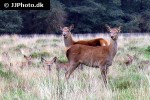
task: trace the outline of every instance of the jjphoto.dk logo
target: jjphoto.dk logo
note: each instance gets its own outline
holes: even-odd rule
[[[0,1],[0,10],[50,10],[50,0],[36,0],[32,1],[28,0],[12,0],[14,1],[8,0],[4,0],[6,1]]]
[[[24,4],[22,2],[20,3],[11,3],[11,7],[44,7],[44,4],[40,2],[36,4],[30,4],[32,3]]]

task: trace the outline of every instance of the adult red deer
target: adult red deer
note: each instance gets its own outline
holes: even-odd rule
[[[108,67],[111,66],[115,55],[116,55],[117,51],[117,44],[118,34],[120,31],[120,27],[116,28],[111,28],[108,26],[107,25],[108,30],[110,33],[110,45],[106,46],[96,46],[96,47],[84,45],[78,44],[72,46],[67,50],[66,55],[68,59],[70,66],[65,74],[66,79],[68,80],[73,71],[77,68],[79,64],[83,64],[89,66],[97,68],[100,68],[103,80],[106,85],[107,81],[107,78],[106,78],[108,70]]]
[[[108,42],[104,39],[103,38],[99,38],[88,40],[81,40],[77,41],[73,40],[71,31],[74,27],[74,25],[70,25],[72,26],[62,28],[61,26],[60,28],[62,32],[62,34],[64,38],[64,43],[66,47],[66,51],[71,45],[79,44],[91,46],[108,46]],[[80,69],[83,70],[83,66],[81,64]]]
[[[99,38],[88,40],[83,40],[75,41],[73,40],[71,30],[73,29],[74,25],[70,25],[72,26],[62,28],[61,26],[60,28],[62,32],[62,34],[64,38],[64,42],[66,47],[68,48],[72,45],[79,44],[91,46],[108,46],[108,42],[104,39],[103,38]]]

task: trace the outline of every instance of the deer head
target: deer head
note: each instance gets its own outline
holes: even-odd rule
[[[25,60],[27,61],[29,65],[31,64],[32,60],[32,56],[30,55],[28,56],[24,55]]]
[[[62,28],[60,25],[60,29],[62,32],[62,34],[64,38],[67,38],[71,36],[71,31],[74,27],[74,25],[70,25],[72,26]]]
[[[58,57],[54,57],[52,60],[48,61],[42,57],[41,58],[41,62],[49,68],[49,70],[51,70],[51,66],[56,62],[57,58]]]
[[[110,26],[106,25],[107,28],[110,33],[110,35],[113,40],[117,40],[118,36],[118,32],[119,34],[121,30],[121,26],[120,26],[117,28],[111,28]]]

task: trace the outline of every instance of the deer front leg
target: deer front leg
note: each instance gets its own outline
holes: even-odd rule
[[[70,64],[69,68],[65,74],[66,80],[68,80],[73,71],[77,68],[79,64]]]
[[[82,70],[83,70],[83,64],[80,64],[80,65],[79,69]]]
[[[105,85],[107,85],[107,77],[108,67],[107,66],[104,66],[100,67],[102,77]]]

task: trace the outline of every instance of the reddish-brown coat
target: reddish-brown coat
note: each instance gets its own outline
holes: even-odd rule
[[[62,32],[62,34],[64,38],[64,42],[66,47],[68,48],[72,45],[79,44],[91,46],[108,46],[109,45],[107,41],[108,40],[102,39],[104,38],[99,38],[88,40],[81,40],[75,41],[72,39],[72,35],[71,30],[73,29],[73,25],[69,26],[71,27],[67,27],[61,28],[60,26],[60,28]]]
[[[96,47],[84,45],[78,44],[72,46],[67,50],[66,55],[69,61],[70,67],[68,71],[67,71],[65,75],[66,77],[66,79],[68,79],[73,71],[77,68],[79,64],[84,64],[88,66],[99,68],[101,69],[101,73],[105,84],[106,83],[107,83],[106,77],[107,73],[108,67],[112,65],[112,63],[113,59],[117,52],[117,44],[118,34],[120,31],[120,27],[118,28],[111,28],[108,26],[107,26],[110,33],[111,41],[110,40],[110,45],[106,46],[98,46]]]

